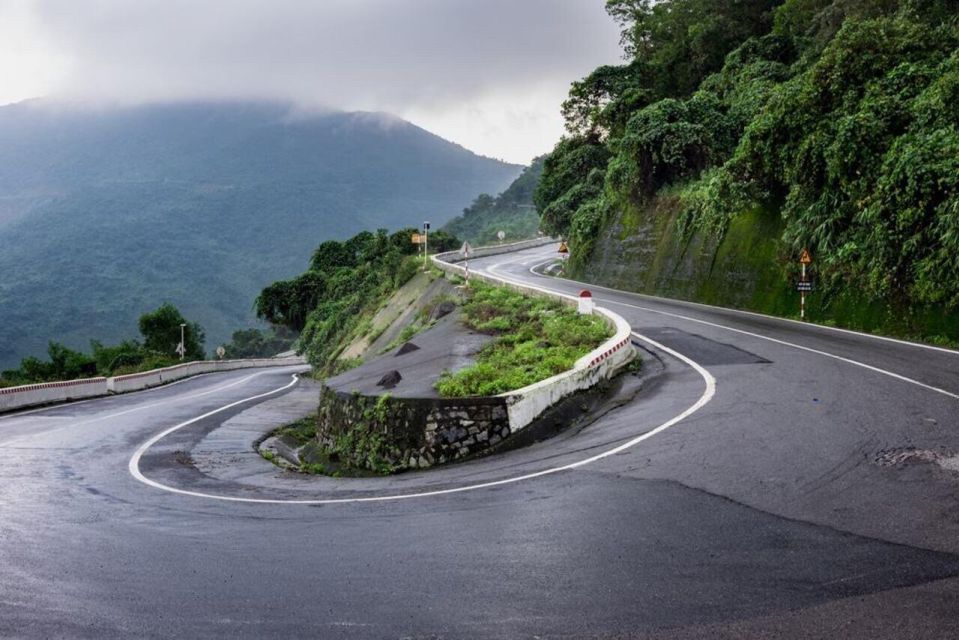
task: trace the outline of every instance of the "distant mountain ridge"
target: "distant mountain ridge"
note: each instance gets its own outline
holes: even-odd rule
[[[252,322],[252,299],[266,284],[297,273],[321,240],[348,237],[364,229],[394,229],[431,220],[438,226],[455,216],[477,193],[502,191],[523,168],[482,157],[398,118],[380,113],[302,113],[285,105],[254,103],[190,103],[93,110],[25,103],[0,108],[0,366],[14,365],[22,356],[42,353],[50,339],[85,348],[89,339],[112,340],[135,336],[137,315],[169,300],[207,329],[208,349],[227,339],[230,332]]]

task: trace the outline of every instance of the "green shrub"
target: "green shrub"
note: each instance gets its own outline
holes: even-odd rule
[[[504,287],[477,285],[463,307],[464,322],[471,328],[497,337],[477,354],[476,363],[456,372],[445,372],[436,383],[436,388],[445,398],[475,395],[495,395],[521,388],[569,370],[577,360],[608,338],[612,332],[601,317],[594,315],[580,315],[573,308],[552,300],[526,296]]]

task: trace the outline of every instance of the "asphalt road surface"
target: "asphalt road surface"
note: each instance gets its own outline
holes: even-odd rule
[[[742,313],[594,288],[594,299],[630,321],[652,375],[636,398],[582,430],[488,459],[385,479],[335,479],[284,474],[252,452],[251,441],[270,422],[309,407],[316,390],[287,368],[208,375],[149,391],[0,417],[0,637],[48,637],[581,638],[943,638],[959,635],[959,354]],[[554,255],[548,247],[471,261],[471,268],[575,295],[584,285],[538,276],[529,270]]]

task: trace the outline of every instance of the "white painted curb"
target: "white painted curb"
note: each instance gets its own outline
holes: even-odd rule
[[[578,360],[570,370],[520,389],[505,393],[500,396],[506,398],[511,431],[516,432],[526,427],[551,406],[573,393],[591,388],[603,380],[611,378],[634,358],[635,354],[630,346],[631,326],[619,315],[603,307],[595,307],[594,312],[603,317],[614,331],[614,335],[600,346]],[[470,278],[501,286],[505,286],[524,294],[558,299],[569,306],[578,306],[578,298],[483,273],[471,272]],[[556,242],[554,239],[542,238],[534,240],[498,246],[478,248],[471,253],[471,257],[480,257],[540,246]],[[446,273],[463,276],[466,269],[452,263],[462,259],[458,251],[432,255],[433,265]]]

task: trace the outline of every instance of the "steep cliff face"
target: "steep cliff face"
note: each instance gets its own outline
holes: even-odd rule
[[[573,269],[572,277],[597,284],[643,293],[794,318],[799,318],[799,295],[795,285],[799,275],[798,255],[782,241],[784,222],[779,212],[756,208],[735,216],[723,236],[695,232],[687,238],[682,234],[677,220],[681,213],[681,204],[676,196],[662,194],[645,206],[629,206],[612,212],[597,236],[589,262]],[[811,321],[872,332],[879,332],[946,343],[959,340],[959,317],[939,307],[920,306],[904,311],[891,302],[871,300],[858,291],[825,291],[818,289],[807,296],[807,316]],[[815,262],[807,270],[816,282],[817,270]]]

